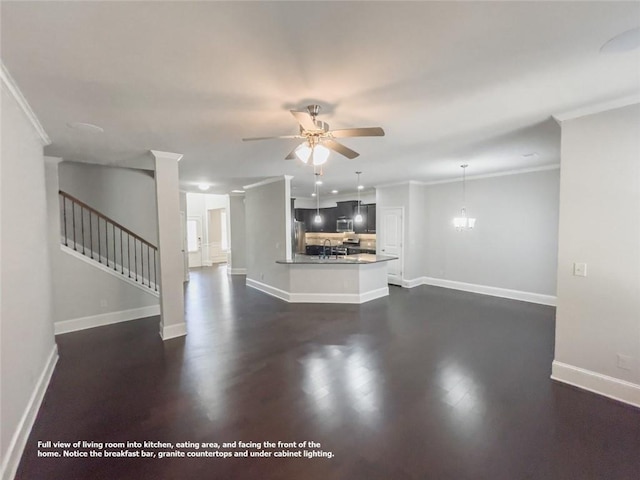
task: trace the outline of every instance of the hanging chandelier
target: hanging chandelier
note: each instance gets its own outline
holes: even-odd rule
[[[466,169],[468,166],[468,164],[464,164],[460,166],[463,170],[463,178],[462,182],[463,194],[463,205],[461,209],[461,216],[454,218],[453,223],[457,231],[463,231],[472,230],[475,225],[476,219],[468,217],[466,211]]]

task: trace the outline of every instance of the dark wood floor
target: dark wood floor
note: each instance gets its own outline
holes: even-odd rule
[[[157,317],[58,336],[60,357],[16,478],[33,480],[64,479],[154,480],[159,479],[361,480],[448,479],[638,480],[640,476],[640,410],[549,380],[554,340],[554,308],[431,287],[419,287],[409,290],[392,287],[390,296],[361,305],[288,304],[244,286],[244,277],[227,277],[223,268],[193,270],[186,292],[188,336],[162,343],[158,335]],[[37,458],[37,440],[152,441],[176,442],[289,441],[314,440],[335,458],[295,459],[63,459]]]

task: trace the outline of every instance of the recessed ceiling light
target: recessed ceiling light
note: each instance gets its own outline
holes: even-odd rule
[[[210,187],[210,185],[202,183],[200,184],[198,184],[198,188],[202,191],[207,191]]]
[[[232,193],[245,193],[245,191],[243,190],[239,190],[235,189],[237,190],[232,190]]]
[[[97,133],[103,133],[105,130],[101,127],[93,124],[81,122],[71,122],[66,124],[70,128],[86,132]]]
[[[358,185],[358,190],[360,190],[364,189],[364,186],[362,185]]]
[[[315,197],[316,195],[315,191],[314,193],[311,194],[312,197]]]
[[[332,190],[331,194],[332,193],[333,194],[337,194],[338,192],[338,190]]]
[[[613,37],[604,44],[600,49],[600,53],[619,53],[631,51],[640,48],[640,27],[636,27]]]

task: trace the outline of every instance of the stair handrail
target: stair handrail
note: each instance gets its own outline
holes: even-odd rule
[[[59,194],[64,197],[65,197],[78,204],[84,208],[92,212],[106,221],[110,222],[118,228],[140,241],[157,250],[157,248],[155,245],[136,234],[129,229],[118,222],[103,214],[79,199],[59,189]]]

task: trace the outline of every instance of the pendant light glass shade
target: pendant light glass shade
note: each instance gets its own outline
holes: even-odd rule
[[[314,184],[315,193],[316,201],[316,214],[314,217],[314,223],[319,224],[323,223],[322,222],[322,218],[319,212],[319,190],[318,186],[322,183],[319,179],[319,173],[314,173],[316,180]]]
[[[354,219],[355,223],[362,223],[363,221],[363,216],[361,215],[360,208],[360,202],[361,204],[360,195],[360,191],[362,186],[360,183],[360,174],[363,173],[358,171],[357,173],[356,171],[357,179],[357,213]]]
[[[472,230],[475,225],[476,219],[468,217],[466,211],[466,169],[469,165],[465,164],[460,166],[463,168],[463,206],[461,209],[461,216],[453,218],[453,224],[457,231],[463,231]]]

